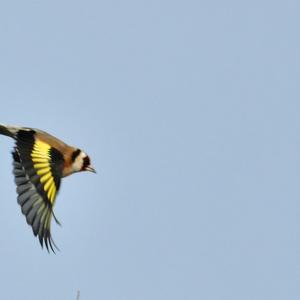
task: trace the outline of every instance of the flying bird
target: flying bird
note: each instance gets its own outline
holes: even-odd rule
[[[13,160],[13,169],[18,197],[18,202],[25,217],[27,222],[32,228],[34,235],[38,237],[42,248],[44,243],[49,253],[49,246],[54,252],[54,247],[58,249],[53,240],[51,234],[51,221],[53,217],[57,224],[60,224],[53,211],[56,197],[60,187],[61,179],[74,173],[84,171],[95,172],[88,155],[78,148],[70,146],[53,136],[45,132],[38,129],[24,127],[0,125],[0,134],[13,138],[16,142],[12,152]]]

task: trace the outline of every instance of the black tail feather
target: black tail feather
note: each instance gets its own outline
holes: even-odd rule
[[[12,130],[8,128],[10,127],[3,125],[0,124],[0,133],[1,135],[5,135],[12,138],[15,138],[16,134],[16,130],[14,130],[16,129]]]

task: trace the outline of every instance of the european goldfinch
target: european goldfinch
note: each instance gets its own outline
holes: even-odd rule
[[[32,228],[34,235],[38,237],[42,247],[44,242],[49,252],[48,244],[54,253],[56,246],[51,235],[51,223],[52,215],[57,224],[60,224],[54,214],[53,209],[56,197],[60,187],[61,178],[68,176],[76,172],[87,171],[96,172],[91,165],[89,156],[80,149],[70,146],[53,136],[47,133],[37,129],[14,126],[6,126],[0,124],[0,134],[8,136],[15,140],[15,146],[12,153],[13,159],[13,173],[15,178],[16,188],[18,195],[18,202],[21,207],[23,213],[26,217],[27,222]]]

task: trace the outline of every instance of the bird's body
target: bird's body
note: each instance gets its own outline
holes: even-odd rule
[[[34,235],[39,237],[40,242],[43,247],[43,241],[48,249],[48,243],[53,251],[52,243],[55,247],[50,231],[52,215],[58,224],[59,223],[53,212],[56,196],[60,187],[61,178],[68,176],[76,172],[85,171],[90,171],[95,172],[91,166],[89,157],[80,149],[70,146],[53,136],[43,131],[36,129],[24,127],[0,125],[0,134],[13,138],[16,142],[13,153],[13,162],[15,181],[17,186],[18,202],[21,206],[22,212],[26,217],[27,223],[32,226]]]

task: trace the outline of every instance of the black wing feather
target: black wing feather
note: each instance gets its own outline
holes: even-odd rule
[[[18,202],[21,206],[22,212],[26,217],[27,223],[32,226],[32,229],[35,236],[38,236],[42,248],[45,243],[48,252],[50,247],[54,253],[54,247],[58,249],[52,238],[50,230],[51,220],[52,216],[59,223],[53,213],[53,206],[54,202],[51,202],[41,182],[41,176],[38,175],[32,160],[31,154],[35,144],[34,131],[24,131],[20,130],[17,135],[16,147],[12,153],[13,157],[13,173],[15,177],[15,182],[17,186]],[[63,162],[64,162],[62,154],[54,148],[50,148],[49,154],[51,159],[49,163],[57,193],[59,189],[62,175]]]

